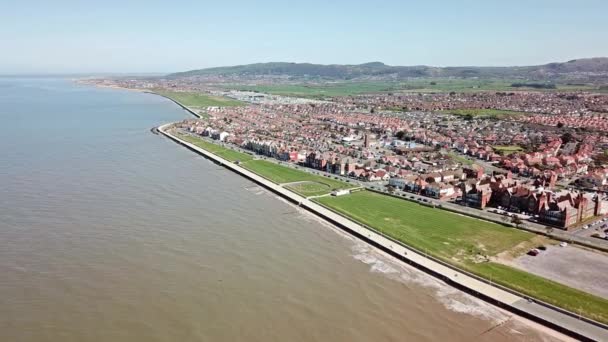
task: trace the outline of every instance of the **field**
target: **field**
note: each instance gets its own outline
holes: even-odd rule
[[[453,109],[451,110],[447,110],[444,112],[456,115],[465,116],[469,116],[475,118],[504,118],[509,116],[522,115],[527,115],[527,113],[514,111],[505,110],[489,109]]]
[[[231,89],[246,90],[285,96],[313,98],[344,96],[354,95],[368,93],[377,93],[395,91],[400,89],[398,84],[383,82],[372,83],[364,82],[351,82],[347,83],[335,83],[313,84],[293,84],[295,85],[286,84],[251,86],[239,86],[239,85],[227,87]]]
[[[307,182],[292,184],[285,187],[297,193],[306,196],[316,196],[326,194],[331,191],[331,186],[327,184],[323,183],[305,181]]]
[[[491,262],[473,265],[467,269],[470,271],[495,282],[544,301],[601,322],[608,323],[608,300],[561,284],[539,276],[505,265]]]
[[[505,251],[513,251],[517,245],[532,243],[533,234],[492,223],[424,206],[404,200],[367,191],[360,191],[346,196],[317,198],[316,201],[368,226],[372,227],[414,248],[432,255],[461,268],[528,295],[602,322],[608,323],[608,300],[569,287],[515,268],[491,261],[493,256]],[[232,161],[240,160],[245,168],[279,184],[301,182],[287,186],[291,190],[306,197],[326,194],[335,189],[355,187],[354,185],[280,165],[264,160],[253,160],[251,155],[226,148],[192,136],[181,135],[181,138],[213,153]]]
[[[155,93],[165,96],[174,100],[188,107],[217,107],[240,106],[245,104],[243,102],[223,97],[214,96],[196,93],[186,92],[175,92],[160,90],[156,90]]]
[[[327,194],[334,190],[350,188],[354,187],[355,185],[347,183],[327,177],[316,175],[264,160],[254,160],[253,156],[249,154],[241,152],[209,142],[197,137],[185,134],[178,134],[180,138],[212,153],[232,162],[239,161],[241,166],[278,184],[286,183],[303,182],[286,186],[289,189],[303,196],[315,196]]]
[[[360,191],[347,196],[318,198],[314,200],[357,221],[374,228],[414,248],[432,255],[466,270],[534,297],[603,322],[608,322],[608,300],[589,294],[523,271],[491,261],[491,257],[505,251],[509,251],[519,244],[532,242],[533,234],[496,224],[427,207],[411,202],[367,191]]]
[[[518,152],[523,151],[523,150],[524,149],[519,146],[513,145],[509,145],[511,146],[492,146],[495,152],[502,154],[506,154],[514,152]]]
[[[338,180],[313,174],[288,167],[279,165],[275,163],[263,160],[255,160],[243,164],[243,167],[270,180],[275,183],[279,184],[308,181],[307,186],[297,185],[287,186],[293,191],[304,196],[313,196],[325,194],[337,189],[351,188],[355,186]]]
[[[487,79],[483,80],[476,79],[419,78],[406,81],[350,81],[326,82],[322,81],[305,83],[289,84],[251,85],[243,85],[235,84],[221,86],[225,89],[247,90],[286,96],[317,98],[393,92],[452,92],[505,91],[530,90],[529,88],[515,88],[510,85],[519,81],[513,80]],[[595,88],[583,85],[578,86],[557,84],[557,91],[584,90],[592,90]]]
[[[452,151],[450,151],[449,153],[448,151],[448,155],[454,160],[461,163],[463,165],[467,165],[469,166],[474,164],[474,161],[469,159],[464,156]]]
[[[497,254],[533,237],[533,235],[519,230],[506,228],[497,224],[458,215],[424,206],[408,201],[367,191],[362,191],[345,196],[317,199],[321,203],[329,206],[365,224],[376,228],[423,251],[427,251],[444,259],[462,262],[472,261],[482,256]]]
[[[246,162],[252,160],[253,158],[251,155],[233,150],[213,143],[208,142],[200,138],[195,137],[189,135],[179,134],[180,138],[195,145],[199,147],[215,154],[223,158],[232,162],[240,161],[241,162]]]

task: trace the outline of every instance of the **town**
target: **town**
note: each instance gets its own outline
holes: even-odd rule
[[[305,96],[242,88],[237,85],[228,87],[161,78],[157,79],[119,79],[86,81],[95,85],[126,88],[156,94],[172,100],[196,117],[161,126],[156,131],[225,166],[268,181],[269,187],[300,196],[295,204],[314,203],[416,248],[428,256],[428,246],[434,249],[431,254],[488,279],[495,279],[494,267],[503,268],[505,273],[500,276],[502,284],[514,288],[513,279],[517,278],[517,288],[527,291],[541,283],[548,289],[553,285],[543,278],[527,279],[530,274],[596,294],[604,295],[604,275],[596,271],[604,267],[608,241],[608,122],[608,96],[600,92],[568,91],[545,91],[383,92]],[[562,299],[562,295],[569,288],[549,289],[543,298],[574,309]],[[576,280],[567,276],[574,265],[586,276]],[[504,238],[505,247],[492,248]]]
[[[391,93],[333,97],[320,100],[289,97],[246,91],[208,89],[193,83],[170,83],[171,91],[182,92],[196,91],[238,100],[248,105],[199,108],[207,115],[202,119],[185,121],[182,127],[191,133],[217,140],[255,154],[360,182],[368,186],[407,197],[406,193],[484,210],[564,230],[584,230],[608,213],[608,95],[595,93],[526,91],[508,92]],[[167,87],[166,83],[143,83],[136,81],[122,81],[120,86],[138,88]],[[607,240],[608,225],[598,223],[595,230],[581,233]]]
[[[541,125],[532,113],[524,118],[493,119],[452,114],[439,110],[450,106],[454,96],[440,97],[450,100],[443,105],[436,96],[430,97],[427,105],[418,105],[415,111],[384,111],[381,105],[388,102],[395,107],[394,96],[374,95],[373,100],[366,96],[321,103],[277,104],[267,103],[245,106],[207,108],[208,119],[184,121],[183,127],[193,133],[215,139],[264,156],[364,182],[385,186],[389,192],[399,190],[444,201],[455,201],[464,205],[481,209],[492,206],[528,219],[567,230],[608,213],[607,190],[608,169],[604,165],[608,141],[606,130],[568,130],[580,123],[597,121],[596,128],[608,123],[608,117],[601,114],[553,115],[564,124],[561,128]],[[608,96],[595,95],[596,103],[608,103]],[[564,96],[548,96],[562,101]]]

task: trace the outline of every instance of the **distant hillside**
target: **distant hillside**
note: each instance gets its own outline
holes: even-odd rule
[[[474,77],[487,78],[512,78],[553,79],[557,78],[576,79],[584,78],[593,79],[599,78],[608,79],[608,57],[601,58],[578,59],[562,63],[553,63],[535,66],[499,67],[477,67],[473,66],[457,67],[401,66],[390,66],[380,62],[374,62],[356,65],[327,65],[304,63],[297,63],[277,62],[202,69],[170,74],[169,77],[176,78],[198,76],[281,76],[299,78],[304,77],[334,79],[360,79],[364,78],[397,79],[416,77],[459,77],[470,78]]]

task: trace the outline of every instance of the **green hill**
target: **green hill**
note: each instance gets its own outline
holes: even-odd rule
[[[296,78],[318,78],[342,80],[359,79],[398,79],[428,77],[447,78],[451,77],[464,78],[505,78],[539,80],[566,79],[585,79],[595,81],[608,80],[608,57],[572,60],[564,63],[552,63],[535,66],[487,67],[466,66],[460,67],[404,66],[390,66],[380,62],[376,62],[354,65],[343,65],[333,64],[329,65],[305,63],[274,62],[201,69],[171,74],[167,77],[176,78],[202,76],[282,76]]]

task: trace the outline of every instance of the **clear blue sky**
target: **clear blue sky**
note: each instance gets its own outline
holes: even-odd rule
[[[608,56],[608,0],[602,0],[420,1],[362,1],[356,0],[258,1],[250,0],[228,1],[174,1],[136,0],[70,1],[64,0],[20,1],[2,0],[0,4],[0,73],[80,72],[167,72],[206,67],[274,61],[351,64],[378,61],[393,65],[416,65],[421,64],[441,66],[480,65],[528,65],[586,57]]]

